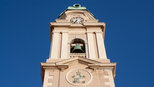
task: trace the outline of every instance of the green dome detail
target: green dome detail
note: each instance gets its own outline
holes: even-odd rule
[[[67,10],[86,10],[86,7],[83,7],[79,4],[74,4],[73,7],[71,6],[68,7]]]

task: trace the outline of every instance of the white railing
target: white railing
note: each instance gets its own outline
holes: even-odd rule
[[[70,58],[86,58],[86,53],[70,53]]]

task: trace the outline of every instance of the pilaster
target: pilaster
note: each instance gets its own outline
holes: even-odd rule
[[[98,58],[96,56],[96,51],[94,50],[95,48],[94,44],[95,46],[94,41],[93,32],[87,32],[88,42],[88,47],[89,51],[88,49],[89,53],[89,57],[90,59],[94,58]]]
[[[104,47],[104,42],[103,33],[101,32],[96,32],[97,43],[97,47],[98,51],[99,59],[107,59],[106,54],[105,45]]]
[[[53,32],[53,37],[51,45],[50,55],[49,58],[52,59],[57,59],[59,56],[59,52],[60,48],[59,50],[60,40],[60,33],[58,32]]]
[[[66,59],[69,58],[68,55],[67,51],[68,53],[68,32],[62,32],[62,38],[61,51],[61,57],[62,59]]]

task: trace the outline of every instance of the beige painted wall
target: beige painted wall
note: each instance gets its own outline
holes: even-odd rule
[[[101,68],[93,69],[88,68],[87,64],[82,61],[76,60],[74,61],[72,61],[66,64],[70,65],[69,66],[69,68],[60,70],[61,69],[51,68],[45,69],[45,71],[43,87],[115,87],[114,82],[113,71],[112,73],[113,68],[109,67],[105,67]],[[79,84],[81,85],[75,84],[73,84],[68,81],[67,77],[69,72],[74,70],[78,70],[76,69],[82,69],[86,71],[91,74],[91,78],[89,82],[85,84]]]

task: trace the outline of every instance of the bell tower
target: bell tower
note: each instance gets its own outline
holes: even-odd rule
[[[104,42],[105,30],[105,24],[104,22],[100,22],[85,8],[87,7],[83,7],[79,4],[75,4],[75,5],[69,7],[63,12],[60,15],[55,21],[56,22],[50,22],[49,24],[49,28],[51,45],[49,58],[47,59],[46,63],[41,63],[41,73],[43,85],[43,87],[115,87],[114,80],[115,77],[116,63],[111,63],[109,59],[107,58],[106,53]]]

